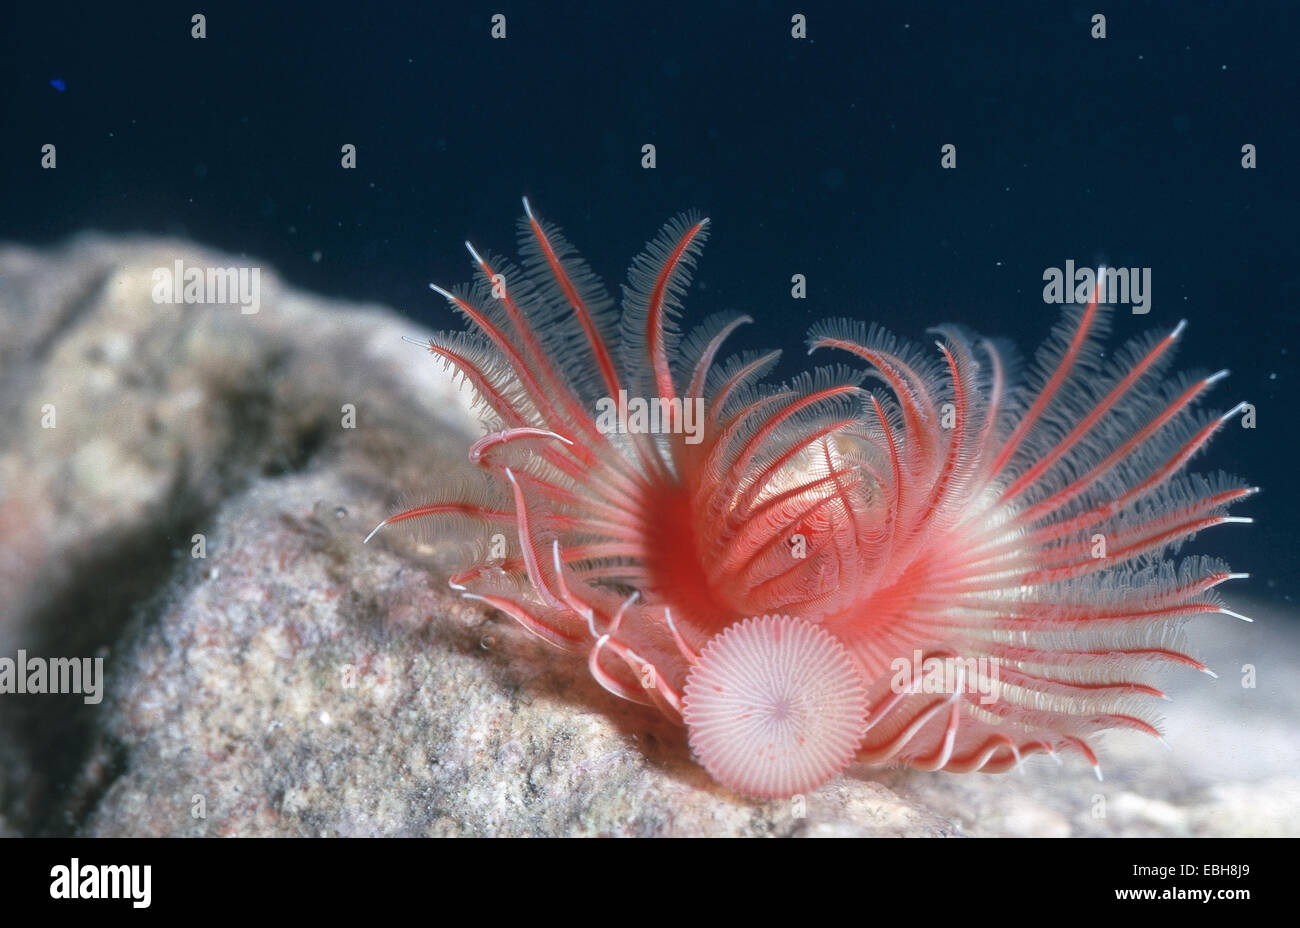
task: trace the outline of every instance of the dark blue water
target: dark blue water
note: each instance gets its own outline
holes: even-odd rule
[[[927,325],[951,320],[1034,347],[1057,314],[1042,301],[1042,271],[1070,260],[1152,268],[1150,314],[1118,316],[1118,335],[1190,321],[1182,356],[1185,365],[1235,372],[1215,398],[1223,409],[1244,397],[1258,405],[1258,429],[1225,433],[1201,464],[1241,473],[1267,492],[1239,510],[1261,519],[1253,529],[1225,528],[1213,541],[1265,596],[1300,595],[1294,552],[1300,510],[1296,486],[1300,272],[1297,260],[1297,7],[1279,3],[1111,5],[1105,40],[1089,37],[1095,5],[1077,3],[870,5],[871,11],[846,13],[840,3],[589,4],[205,4],[207,39],[190,38],[190,8],[126,4],[85,10],[26,3],[5,13],[1,237],[50,244],[84,228],[180,234],[267,262],[302,288],[391,304],[425,324],[454,324],[427,282],[454,283],[469,276],[462,240],[511,251],[520,194],[563,228],[612,286],[622,281],[629,259],[671,214],[693,206],[713,217],[713,232],[688,309],[694,319],[727,308],[757,317],[740,344],[789,346],[787,373],[796,368],[805,326],[824,315],[850,314],[919,338]],[[39,147],[58,144],[58,171],[39,170]],[[791,274],[808,276],[808,300],[790,300]],[[357,145],[358,169],[340,169],[342,144]],[[806,13],[808,38],[792,39],[790,14]],[[491,39],[491,13],[506,13],[506,39]],[[940,169],[940,147],[956,145],[957,169]],[[1258,169],[1240,167],[1245,143],[1258,149]],[[641,168],[643,144],[657,146],[657,168]]]

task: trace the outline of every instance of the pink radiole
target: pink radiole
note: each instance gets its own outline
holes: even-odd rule
[[[1171,332],[1135,339],[1103,361],[1106,306],[1070,307],[1019,383],[1005,347],[952,326],[935,328],[937,351],[923,351],[876,328],[840,318],[819,323],[807,338],[811,350],[833,349],[856,364],[818,368],[778,386],[763,382],[780,353],[743,353],[720,362],[722,342],[749,317],[713,317],[686,335],[676,324],[709,221],[689,214],[670,221],[631,266],[620,312],[574,249],[525,202],[519,230],[523,267],[469,249],[479,273],[475,284],[440,293],[473,324],[473,331],[437,334],[421,345],[469,381],[490,418],[490,432],[469,451],[483,485],[398,513],[379,525],[429,517],[475,544],[479,556],[449,582],[562,649],[585,652],[592,676],[617,697],[653,705],[686,726],[693,755],[720,783],[755,797],[784,797],[815,789],[855,760],[951,771],[1004,771],[1031,753],[1077,750],[1100,772],[1089,738],[1107,728],[1158,733],[1150,701],[1163,695],[1145,679],[1162,663],[1209,670],[1185,653],[1181,625],[1195,614],[1225,613],[1214,587],[1239,575],[1209,556],[1166,559],[1183,540],[1214,525],[1251,521],[1225,512],[1256,489],[1227,477],[1187,475],[1183,466],[1241,407],[1218,416],[1197,410],[1196,401],[1223,376],[1165,376],[1183,323]],[[598,427],[598,402],[621,395],[653,401],[660,429]],[[944,692],[899,669],[945,662],[960,669]],[[680,404],[704,398],[704,418],[688,441]],[[487,558],[493,535],[509,539],[505,558]]]

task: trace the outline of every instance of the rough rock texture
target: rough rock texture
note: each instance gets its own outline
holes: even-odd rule
[[[1220,679],[1187,672],[1168,679],[1167,751],[1150,739],[1116,736],[1103,746],[1104,783],[1077,758],[1032,758],[1020,774],[959,776],[857,767],[800,804],[748,802],[717,787],[692,763],[680,730],[601,691],[576,660],[531,638],[509,620],[454,597],[444,583],[449,550],[395,530],[362,547],[366,532],[402,501],[459,472],[476,423],[455,383],[399,337],[419,331],[390,312],[307,298],[262,272],[262,308],[252,316],[230,306],[160,306],[149,298],[154,267],[248,264],[180,242],[85,237],[51,253],[0,249],[0,401],[7,425],[0,442],[0,655],[104,656],[109,679],[102,704],[91,706],[75,696],[0,695],[0,834],[193,835],[1292,835],[1300,833],[1298,695],[1288,685],[1300,665],[1295,622],[1258,602],[1256,626],[1204,618],[1192,632]],[[1255,665],[1258,686],[1241,686],[1242,664]],[[343,428],[344,403],[356,407],[356,428]],[[206,557],[194,557],[195,534],[203,534]],[[42,427],[51,405],[56,427]]]

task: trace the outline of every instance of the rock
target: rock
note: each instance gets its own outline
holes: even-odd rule
[[[312,300],[285,288],[268,272],[261,275],[261,309],[248,315],[235,306],[160,305],[151,300],[153,270],[180,260],[192,267],[250,264],[172,241],[84,237],[46,255],[15,247],[0,251],[0,401],[8,425],[0,441],[0,657],[24,648],[33,655],[108,655],[110,671],[126,653],[131,619],[157,620],[155,597],[177,573],[224,501],[258,480],[322,466],[326,461],[377,514],[396,500],[396,485],[419,491],[431,468],[461,466],[464,438],[473,427],[467,400],[444,373],[399,337],[416,330],[389,311]],[[0,807],[17,828],[64,832],[74,827],[90,797],[67,785],[85,766],[81,754],[108,707],[88,707],[71,697],[0,696],[0,727],[13,736],[0,739]],[[344,403],[356,407],[357,429],[341,428]]]
[[[1078,758],[1030,758],[1021,774],[960,776],[858,766],[802,802],[750,802],[717,787],[690,759],[683,733],[650,711],[618,701],[589,678],[584,662],[535,640],[510,620],[454,596],[444,583],[452,552],[436,540],[389,529],[363,547],[365,533],[403,501],[468,470],[464,452],[477,427],[467,398],[439,367],[399,338],[419,328],[381,308],[342,305],[296,293],[263,269],[261,308],[155,305],[150,296],[153,267],[248,264],[180,242],[84,237],[50,253],[0,249],[0,401],[11,425],[0,442],[0,654],[103,655],[109,680],[98,706],[74,696],[0,695],[0,833],[116,835],[1051,835],[1296,834],[1300,829],[1295,696],[1283,688],[1296,667],[1297,638],[1288,625],[1202,620],[1192,636],[1223,675],[1217,681],[1189,672],[1169,678],[1168,752],[1151,739],[1114,737],[1103,746],[1104,783]],[[1258,689],[1240,686],[1242,663],[1257,665]],[[344,428],[345,403],[355,407],[356,428]],[[56,411],[55,428],[41,428],[47,405]]]

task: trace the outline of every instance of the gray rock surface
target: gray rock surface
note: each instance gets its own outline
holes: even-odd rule
[[[0,443],[0,655],[104,656],[109,682],[98,706],[74,696],[0,695],[0,832],[111,835],[1289,835],[1300,834],[1296,674],[1300,661],[1296,620],[1268,602],[1236,604],[1262,622],[1200,619],[1191,636],[1220,678],[1186,672],[1168,677],[1167,750],[1152,739],[1114,736],[1103,745],[1104,783],[1079,759],[1031,758],[1021,773],[963,776],[856,767],[799,805],[749,802],[718,788],[690,759],[683,734],[648,711],[619,702],[590,680],[582,661],[545,646],[504,617],[453,596],[444,583],[451,553],[436,540],[393,529],[362,547],[368,529],[404,502],[463,470],[475,421],[457,384],[399,336],[419,329],[387,310],[335,303],[295,292],[262,270],[262,309],[249,316],[231,306],[162,306],[150,300],[151,271],[173,263],[227,266],[250,262],[175,241],[80,238],[54,251],[0,248],[0,402],[7,425]],[[1242,664],[1256,667],[1257,686],[1242,687]],[[356,408],[356,428],[343,428],[344,403]],[[195,534],[203,534],[206,557],[193,557]],[[56,427],[41,427],[52,404]]]

